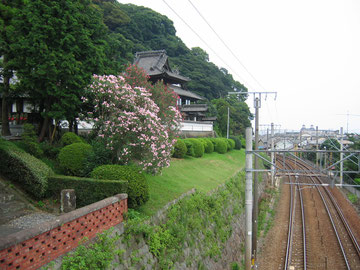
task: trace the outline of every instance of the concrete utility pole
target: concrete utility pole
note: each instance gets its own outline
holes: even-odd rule
[[[277,96],[277,92],[228,92],[228,96],[234,94],[238,96],[243,95],[253,94],[254,99],[255,117],[255,150],[258,150],[259,128],[259,109],[261,106],[261,95],[265,96],[265,101],[267,97],[267,95],[274,94],[275,94],[275,101]],[[258,172],[254,172],[254,200],[253,205],[254,203],[253,212],[253,219],[252,248],[254,259],[255,259],[257,247],[257,230],[258,208]],[[258,170],[258,159],[255,155],[255,163],[254,161],[255,170]]]
[[[257,229],[258,221],[257,223],[258,217],[258,196],[259,198],[258,191],[258,173],[256,170],[254,173],[254,196],[253,217],[253,241],[252,246],[254,258],[255,258],[257,249]],[[254,102],[255,112],[255,150],[258,150],[259,140],[259,109],[261,105],[261,104],[258,97],[256,97]],[[255,154],[254,160],[254,164],[255,170],[259,169],[259,163],[258,158]]]
[[[252,246],[251,248],[252,240],[252,208],[253,204],[252,181],[252,167],[253,163],[252,158],[252,153],[249,152],[252,151],[252,127],[248,127],[246,130],[246,162],[245,166],[246,170],[246,175],[245,198],[245,219],[246,217],[245,224],[246,228],[245,229],[246,234],[245,239],[245,270],[251,270],[252,250]]]
[[[271,123],[271,151],[272,149],[271,156],[271,163],[274,164],[275,164],[275,160],[274,159],[275,153],[273,152],[274,150],[274,123]],[[271,183],[272,187],[274,185],[274,181],[275,169],[274,165],[271,165]]]
[[[229,112],[229,106],[228,108],[227,123],[227,139],[229,139],[229,115],[230,117]]]
[[[344,153],[342,152],[343,150],[343,127],[341,127],[340,130],[341,137],[340,138],[340,162],[341,160],[340,165],[340,185],[342,188],[343,182],[343,161]]]
[[[316,167],[319,167],[319,156],[318,152],[319,148],[318,143],[318,126],[316,126],[316,152],[317,150],[316,155]]]

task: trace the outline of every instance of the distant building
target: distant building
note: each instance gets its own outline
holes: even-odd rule
[[[206,113],[208,110],[207,104],[199,104],[198,102],[205,99],[203,97],[186,89],[186,84],[190,79],[181,75],[176,71],[172,70],[169,64],[168,57],[165,50],[158,50],[156,51],[151,51],[137,52],[133,63],[144,70],[150,76],[149,80],[154,83],[161,80],[179,96],[177,104],[184,118],[180,130],[184,136],[213,136],[213,122],[217,119],[206,117]]]

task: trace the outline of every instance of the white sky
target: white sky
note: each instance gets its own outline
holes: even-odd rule
[[[247,86],[250,91],[277,91],[277,99],[270,95],[262,101],[262,107],[260,111],[260,125],[266,125],[272,122],[288,130],[299,130],[303,124],[317,126],[321,129],[338,129],[344,126],[344,132],[348,131],[360,133],[360,0],[354,0],[229,0],[216,1],[204,0],[190,0],[197,8],[250,73],[257,79],[255,80],[231,54],[197,13],[188,0],[165,0],[209,45],[211,49],[198,38],[174,13],[162,0],[138,0],[128,1],[120,0],[121,3],[130,3],[148,7],[166,16],[173,21],[178,35],[189,48],[198,46],[204,49],[210,55],[210,60],[220,67],[225,67],[238,80]],[[253,112],[253,100],[249,98],[248,103]],[[220,56],[226,63],[219,59],[216,54]]]

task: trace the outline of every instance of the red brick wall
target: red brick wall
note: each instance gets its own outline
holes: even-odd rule
[[[0,251],[0,269],[36,269],[78,246],[79,241],[84,237],[89,239],[93,238],[96,234],[115,226],[123,221],[123,213],[127,211],[127,199],[123,199],[104,207],[72,220],[52,229],[35,236],[31,238],[4,249]]]

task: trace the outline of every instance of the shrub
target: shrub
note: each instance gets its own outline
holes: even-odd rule
[[[88,144],[82,143],[75,143],[66,146],[62,148],[58,156],[60,168],[68,175],[83,176],[84,172],[84,168],[86,160],[92,151],[92,146]]]
[[[49,186],[47,194],[49,196],[59,197],[61,190],[66,189],[75,189],[77,207],[82,207],[120,193],[127,193],[128,185],[127,181],[103,180],[87,178],[81,178],[72,176],[54,175],[48,178]]]
[[[227,152],[227,149],[228,145],[226,141],[222,138],[216,138],[215,141],[215,151],[218,153],[223,154]]]
[[[56,159],[56,158],[59,153],[61,148],[59,146],[55,146],[46,141],[45,141],[40,144],[41,149],[42,149],[45,156],[50,159]]]
[[[60,140],[61,145],[64,146],[70,145],[76,143],[82,143],[83,141],[79,136],[72,132],[65,132],[62,136]]]
[[[21,137],[22,137],[23,142],[25,147],[24,147],[26,151],[27,152],[32,155],[36,157],[41,157],[43,154],[43,152],[41,148],[40,149],[40,145],[37,140],[37,136],[35,131],[35,127],[31,124],[24,124],[23,127],[24,131]]]
[[[145,177],[137,167],[125,165],[103,165],[94,169],[91,174],[91,177],[96,179],[113,180],[122,180],[128,182],[128,203],[130,207],[135,208],[144,204],[149,198],[149,188]]]
[[[184,142],[187,148],[187,150],[186,155],[191,156],[193,156],[194,158],[195,154],[193,144],[193,142],[189,139],[184,139]]]
[[[204,139],[203,139],[205,143],[205,152],[208,153],[212,153],[214,150],[214,145],[210,139],[206,138]]]
[[[232,136],[229,138],[231,139],[235,142],[235,146],[234,148],[238,150],[240,150],[242,145],[241,142],[241,141],[238,137]]]
[[[99,138],[95,139],[91,143],[93,150],[87,157],[85,161],[83,173],[84,176],[90,176],[90,173],[97,167],[101,165],[112,164],[113,154],[113,152],[105,146],[105,142],[103,141]]]
[[[36,198],[41,198],[44,196],[48,186],[48,177],[53,174],[53,171],[44,163],[33,156],[25,152],[10,142],[0,139],[0,170],[2,174],[10,180],[18,183],[28,192]]]
[[[235,147],[235,141],[232,139],[227,139],[228,145],[230,146],[230,150],[234,149]]]
[[[182,139],[177,139],[177,140],[174,146],[174,150],[173,157],[178,158],[184,158],[187,152],[187,147],[185,143]]]
[[[194,152],[194,156],[200,158],[198,157],[202,157],[204,154],[204,146],[200,139],[197,139],[193,138],[191,139],[187,139],[191,141],[193,146]]]

